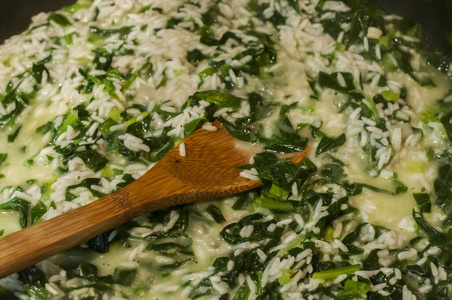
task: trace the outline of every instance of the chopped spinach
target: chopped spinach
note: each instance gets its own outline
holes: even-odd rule
[[[434,188],[436,196],[436,203],[442,210],[447,211],[447,210],[452,199],[452,192],[451,188],[452,180],[452,166],[449,164],[443,164],[438,167],[438,175],[434,182]]]
[[[320,86],[330,88],[337,91],[342,92],[350,92],[356,89],[354,82],[353,75],[350,73],[340,72],[329,74],[322,72],[320,72],[318,76],[318,82]]]
[[[189,98],[188,103],[190,106],[194,106],[198,104],[200,100],[204,100],[210,103],[212,103],[216,105],[221,108],[226,107],[236,108],[240,107],[242,99],[231,94],[227,92],[223,92],[215,90],[205,91],[197,92]]]
[[[6,153],[0,153],[0,166],[5,162],[8,156],[8,154]]]
[[[327,136],[322,137],[320,142],[316,150],[316,156],[333,149],[336,149],[341,146],[346,142],[346,139],[345,134],[341,134],[341,135],[335,138],[325,137]]]
[[[19,222],[20,226],[22,229],[27,227],[28,219],[28,211],[30,206],[30,202],[18,197],[14,198],[1,204],[0,205],[0,210],[13,210],[18,212],[19,214]]]
[[[39,201],[33,206],[33,207],[31,210],[31,225],[33,225],[39,222],[40,219],[47,211],[48,210],[46,206],[43,202]]]
[[[314,279],[333,279],[341,275],[346,274],[352,274],[360,270],[360,266],[359,264],[357,265],[352,265],[341,268],[328,270],[317,272],[312,275]]]
[[[21,128],[23,127],[21,126],[19,126],[15,131],[7,136],[8,143],[13,143],[17,137]]]
[[[357,299],[355,298],[368,293],[368,292],[372,290],[370,284],[368,283],[358,281],[350,280],[350,279],[345,282],[344,289],[338,292],[338,295],[339,299]]]
[[[66,27],[72,25],[72,24],[64,15],[52,12],[49,16],[48,19],[49,22],[52,21],[61,26],[62,27]]]
[[[30,102],[29,95],[21,93],[16,93],[15,89],[14,89],[7,94],[2,101],[2,106],[6,107],[14,102],[14,109],[10,112],[0,117],[0,126],[7,126],[11,127],[14,125],[16,117],[20,115],[28,106]]]
[[[33,76],[38,84],[41,84],[42,80],[43,73],[46,73],[47,75],[47,81],[51,80],[50,79],[50,74],[44,63],[36,63],[38,64],[33,63],[31,71]]]
[[[429,195],[425,193],[413,193],[413,196],[416,201],[417,204],[420,212],[422,213],[427,212],[425,213],[430,213],[431,211],[431,204]]]
[[[207,207],[206,212],[210,214],[215,221],[215,222],[220,223],[225,222],[226,220],[223,215],[220,209],[216,206],[212,204]]]

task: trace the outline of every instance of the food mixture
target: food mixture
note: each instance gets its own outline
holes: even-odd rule
[[[242,147],[252,147],[260,151],[241,172],[242,176],[262,179],[263,187],[237,196],[173,208],[144,215],[43,262],[0,280],[0,299],[235,299],[450,299],[452,295],[452,215],[450,211],[452,196],[452,97],[449,59],[437,52],[427,54],[418,25],[356,0],[338,1],[310,0],[93,0],[83,0],[60,11],[36,15],[28,30],[0,45],[0,234],[6,235],[84,205],[129,184],[141,176],[179,142],[196,129],[212,130],[212,120],[219,120]],[[275,154],[302,151],[309,144],[310,154],[299,166],[277,158]]]

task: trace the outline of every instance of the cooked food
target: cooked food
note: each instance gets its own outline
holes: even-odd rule
[[[238,141],[236,145],[258,152],[240,174],[250,179],[261,178],[264,187],[234,197],[172,208],[144,215],[43,262],[1,280],[1,299],[332,299],[449,299],[451,295],[451,227],[452,173],[450,152],[452,105],[449,59],[436,52],[427,56],[418,25],[358,1],[258,0],[215,1],[149,0],[83,0],[58,12],[37,14],[28,30],[0,45],[0,189],[0,227],[2,236],[48,219],[91,202],[126,185],[141,176],[181,140],[196,129],[213,130],[211,122],[217,118]],[[298,167],[274,154],[302,151],[309,143],[310,155]]]

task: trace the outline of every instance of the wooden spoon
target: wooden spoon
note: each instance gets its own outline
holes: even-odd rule
[[[210,131],[203,129],[199,129],[185,139],[139,179],[127,186],[113,193],[84,206],[4,237],[0,238],[0,278],[4,277],[18,271],[86,241],[91,238],[145,213],[160,209],[201,200],[206,200],[235,194],[259,187],[262,182],[249,180],[240,176],[240,170],[236,167],[248,164],[252,153],[237,148],[234,140],[218,122],[214,122],[217,131]],[[297,164],[307,155],[307,149],[302,152],[293,154],[290,158]],[[186,156],[180,156],[180,148],[183,142],[186,150]]]

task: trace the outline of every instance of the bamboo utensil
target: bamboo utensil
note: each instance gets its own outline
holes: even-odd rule
[[[227,196],[253,189],[261,185],[261,181],[252,181],[240,176],[240,170],[236,167],[248,164],[252,153],[237,148],[234,140],[218,122],[214,122],[217,131],[210,131],[203,129],[199,129],[185,139],[139,179],[127,186],[115,192],[82,207],[4,237],[0,239],[0,278],[18,271],[86,241],[91,238],[145,213],[181,204]],[[301,152],[283,156],[297,164],[307,155],[307,149]]]

